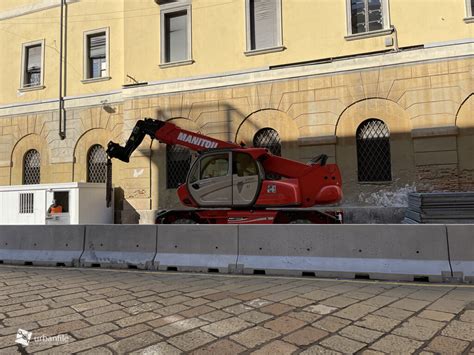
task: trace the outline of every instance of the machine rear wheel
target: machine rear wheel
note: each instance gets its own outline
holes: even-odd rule
[[[197,224],[197,222],[191,219],[183,218],[179,218],[181,219],[177,219],[174,221],[170,223],[172,224]]]
[[[293,220],[288,223],[290,224],[312,224],[312,222],[310,220],[306,219],[295,219],[297,220]]]

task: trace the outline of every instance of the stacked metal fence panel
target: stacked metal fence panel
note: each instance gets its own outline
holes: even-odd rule
[[[410,193],[408,197],[408,208],[406,212],[404,222],[409,224],[424,223],[446,223],[469,224],[474,223],[474,192],[458,192],[452,193],[445,192],[441,193]]]

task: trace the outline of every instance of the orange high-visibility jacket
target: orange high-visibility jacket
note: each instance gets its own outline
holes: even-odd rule
[[[50,212],[51,214],[55,214],[62,213],[62,207],[63,206],[59,205],[55,207],[53,206],[50,207]]]

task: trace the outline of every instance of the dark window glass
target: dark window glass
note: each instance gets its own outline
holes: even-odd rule
[[[371,31],[379,30],[383,29],[383,13],[382,0],[351,0],[351,26],[353,34],[366,32]]]
[[[390,135],[388,128],[383,121],[376,119],[370,119],[365,121],[358,127],[356,135],[358,170],[358,181],[363,182],[392,181],[391,170]]]
[[[28,184],[40,184],[40,167],[41,163],[40,158],[40,153],[36,150],[32,149],[27,152],[24,157],[23,166],[23,184],[27,185]]]
[[[41,44],[26,47],[25,60],[25,69],[24,84],[23,82],[24,87],[29,87],[36,86],[41,84]]]
[[[100,183],[106,183],[107,167],[107,155],[104,149],[101,145],[93,145],[89,150],[87,157],[87,182]]]
[[[166,156],[167,188],[171,189],[179,187],[179,185],[185,183],[187,174],[190,168],[191,162],[191,154],[190,150],[184,147],[179,146],[175,145],[167,145],[166,150]]]
[[[106,51],[106,33],[97,33],[99,34],[90,35],[87,37],[89,61],[89,67],[88,78],[96,78],[105,77],[107,74]]]
[[[187,10],[166,14],[165,15],[165,62],[171,62],[182,61],[188,59],[188,47],[187,24]]]

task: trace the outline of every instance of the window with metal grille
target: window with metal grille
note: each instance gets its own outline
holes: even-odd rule
[[[178,187],[186,181],[187,174],[190,168],[191,162],[191,154],[190,150],[184,147],[179,146],[175,145],[167,145],[166,150],[166,163],[167,185],[167,189],[173,189]]]
[[[390,135],[388,128],[383,121],[376,119],[369,119],[360,124],[357,130],[356,137],[357,152],[358,172],[358,181],[363,182],[392,181],[391,170]]]
[[[97,144],[92,146],[89,150],[87,157],[87,182],[98,183],[106,183],[107,165],[107,155],[104,149],[101,145]]]
[[[281,140],[279,135],[277,131],[271,128],[263,128],[256,133],[253,140],[253,147],[267,148],[273,155],[281,156]],[[273,180],[277,180],[281,179],[281,175],[268,173],[266,175],[266,179]]]
[[[40,154],[37,150],[33,149],[26,152],[24,157],[23,164],[23,184],[27,185],[28,184],[40,184],[40,167],[41,163],[40,158]]]
[[[384,27],[384,5],[386,5],[385,0],[350,0],[350,4],[351,28],[352,34],[363,33],[371,31],[382,30]]]
[[[19,213],[22,214],[30,214],[34,212],[34,193],[20,193],[19,196]]]

